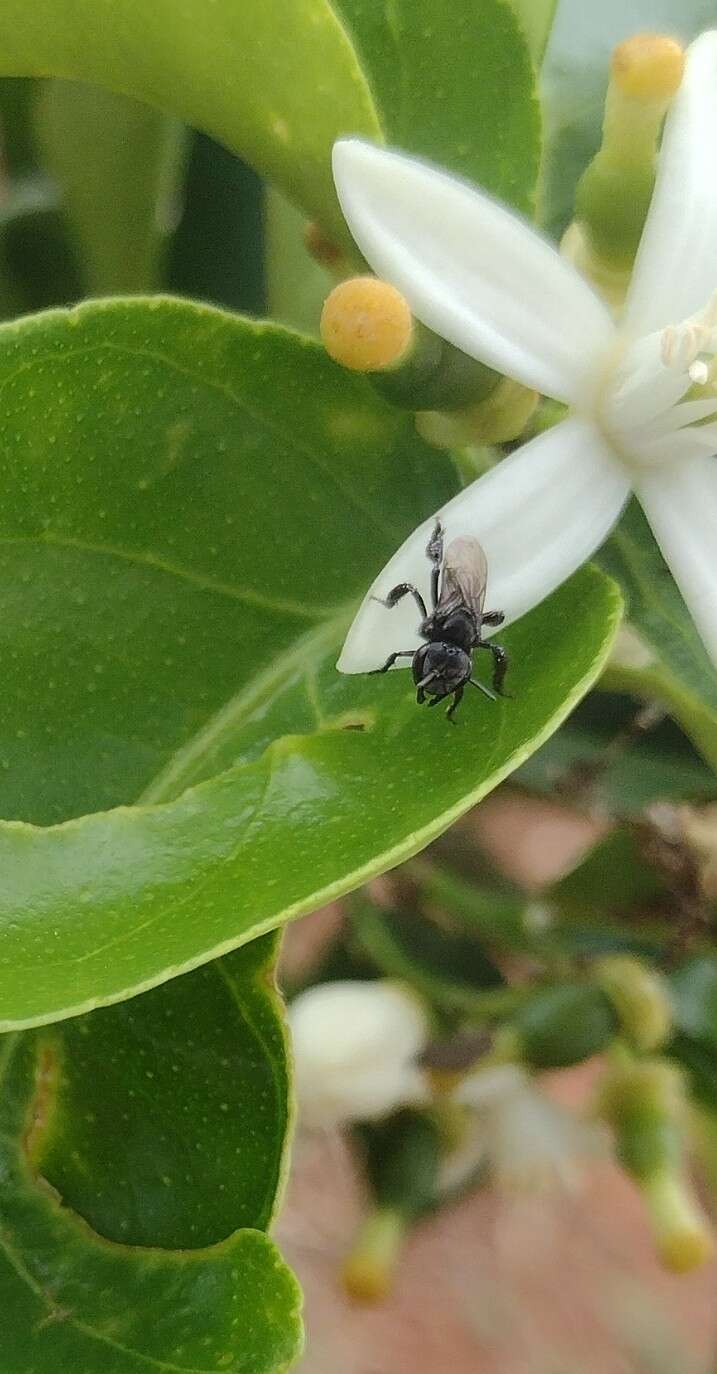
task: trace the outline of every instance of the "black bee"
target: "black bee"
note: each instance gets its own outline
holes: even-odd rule
[[[413,677],[417,687],[417,703],[422,704],[428,694],[431,707],[452,694],[453,700],[446,713],[451,721],[468,683],[495,701],[495,693],[501,694],[508,663],[506,651],[500,646],[481,638],[482,625],[499,626],[505,618],[501,611],[483,612],[487,581],[487,560],[481,545],[474,537],[459,537],[452,541],[444,552],[443,527],[438,519],[425,552],[432,565],[431,580],[432,612],[428,613],[423,597],[413,584],[405,582],[394,587],[385,598],[372,598],[391,609],[408,593],[414,597],[422,618],[418,632],[427,642],[415,650],[395,651],[375,673],[387,672],[399,657],[411,657]],[[488,649],[493,655],[493,692],[472,678],[472,649]]]

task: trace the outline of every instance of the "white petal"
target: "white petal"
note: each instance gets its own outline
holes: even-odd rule
[[[635,443],[633,452],[638,461],[646,462],[651,467],[664,464],[670,466],[679,461],[688,460],[697,455],[704,454],[711,456],[717,453],[717,425],[696,426],[692,425],[655,438],[648,438]]]
[[[717,665],[717,463],[713,457],[701,455],[669,465],[647,470],[636,483],[636,493],[644,509],[659,545],[685,600],[712,661]]]
[[[489,568],[486,609],[504,611],[507,624],[521,616],[555,589],[601,545],[617,518],[629,492],[627,479],[596,430],[588,421],[572,417],[525,445],[452,499],[440,512],[447,544],[458,535],[477,536],[486,553]],[[418,648],[420,615],[412,598],[407,596],[389,611],[371,598],[386,595],[393,586],[407,580],[417,585],[428,604],[431,568],[424,552],[436,519],[433,513],[404,543],[373,583],[350,629],[337,666],[342,672],[359,673],[381,666],[393,650]],[[403,658],[395,666],[409,666],[410,658]]]
[[[666,122],[655,190],[641,241],[625,309],[625,321],[629,328],[640,334],[681,322],[704,306],[717,285],[717,31],[703,34],[689,49],[684,79]]]
[[[655,438],[663,433],[672,432],[697,422],[703,421],[717,415],[717,397],[713,396],[708,399],[681,402],[671,407],[660,420],[656,421],[654,427]],[[647,433],[651,427],[646,426]]]
[[[609,428],[626,437],[632,430],[637,434],[664,418],[669,424],[671,414],[689,390],[692,384],[686,370],[679,371],[666,366],[662,361],[661,338],[660,333],[654,332],[634,341],[626,350],[618,365],[613,379],[604,399],[604,414]]]
[[[557,250],[518,217],[469,185],[420,161],[355,140],[342,140],[334,146],[334,176],[342,209],[356,242],[375,271],[402,291],[417,318],[459,348],[510,377],[559,400],[574,401],[596,358],[609,344],[614,332],[607,310],[576,270],[558,255]]]

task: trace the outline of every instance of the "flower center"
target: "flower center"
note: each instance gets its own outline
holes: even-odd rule
[[[620,334],[596,391],[594,417],[619,461],[630,470],[688,459],[699,453],[717,454],[717,290],[701,310],[682,322],[649,335],[631,339]]]
[[[671,325],[664,329],[661,336],[661,358],[664,366],[678,372],[686,372],[693,383],[701,386],[706,384],[710,378],[711,363],[717,353],[717,291],[715,291],[701,311],[677,325]]]

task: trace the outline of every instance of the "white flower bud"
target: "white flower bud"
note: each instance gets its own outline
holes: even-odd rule
[[[341,981],[312,987],[297,997],[288,1011],[293,1040],[295,1083],[301,1123],[307,1127],[331,1129],[353,1122],[375,1120],[402,1106],[424,1102],[429,1096],[425,1075],[416,1062],[428,1039],[429,1020],[419,1001],[402,986],[385,981]]]

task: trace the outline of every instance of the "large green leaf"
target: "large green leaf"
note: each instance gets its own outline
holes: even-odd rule
[[[603,667],[621,607],[612,582],[587,569],[504,636],[512,657],[512,701],[466,703],[455,729],[438,712],[417,712],[406,672],[385,679],[341,677],[333,664],[356,599],[404,535],[455,489],[451,463],[417,439],[410,419],[383,404],[368,385],[332,365],[319,348],[288,333],[180,302],[136,300],[48,314],[2,330],[3,504],[0,514],[0,656],[4,675],[0,717],[0,903],[0,1001],[3,1026],[49,1019],[120,998],[212,957],[415,853],[513,769],[554,730]]]
[[[618,582],[625,596],[627,613],[655,655],[655,665],[640,671],[610,669],[610,684],[624,690],[661,697],[713,767],[717,767],[717,676],[683,600],[655,542],[646,520],[637,502],[633,501],[599,556],[601,564]]]
[[[334,8],[342,15],[356,43],[375,100],[386,141],[433,160],[469,178],[523,210],[531,209],[540,155],[540,114],[534,90],[534,76],[528,46],[519,21],[507,0],[373,0],[334,0]]]
[[[262,1229],[269,1219],[279,1177],[286,1122],[286,1066],[282,1030],[267,982],[273,942],[264,942],[127,1004],[38,1032],[3,1038],[0,1155],[0,1296],[3,1308],[0,1360],[4,1374],[105,1374],[138,1374],[149,1367],[216,1374],[280,1374],[298,1353],[301,1335],[297,1286]]]
[[[218,0],[108,0],[32,0],[4,0],[0,12],[0,73],[8,75],[50,75],[97,83],[155,105],[204,130],[243,155],[264,174],[278,181],[306,209],[341,234],[345,233],[331,183],[330,149],[335,137],[347,132],[380,138],[380,131],[366,81],[347,37],[328,0]]]

